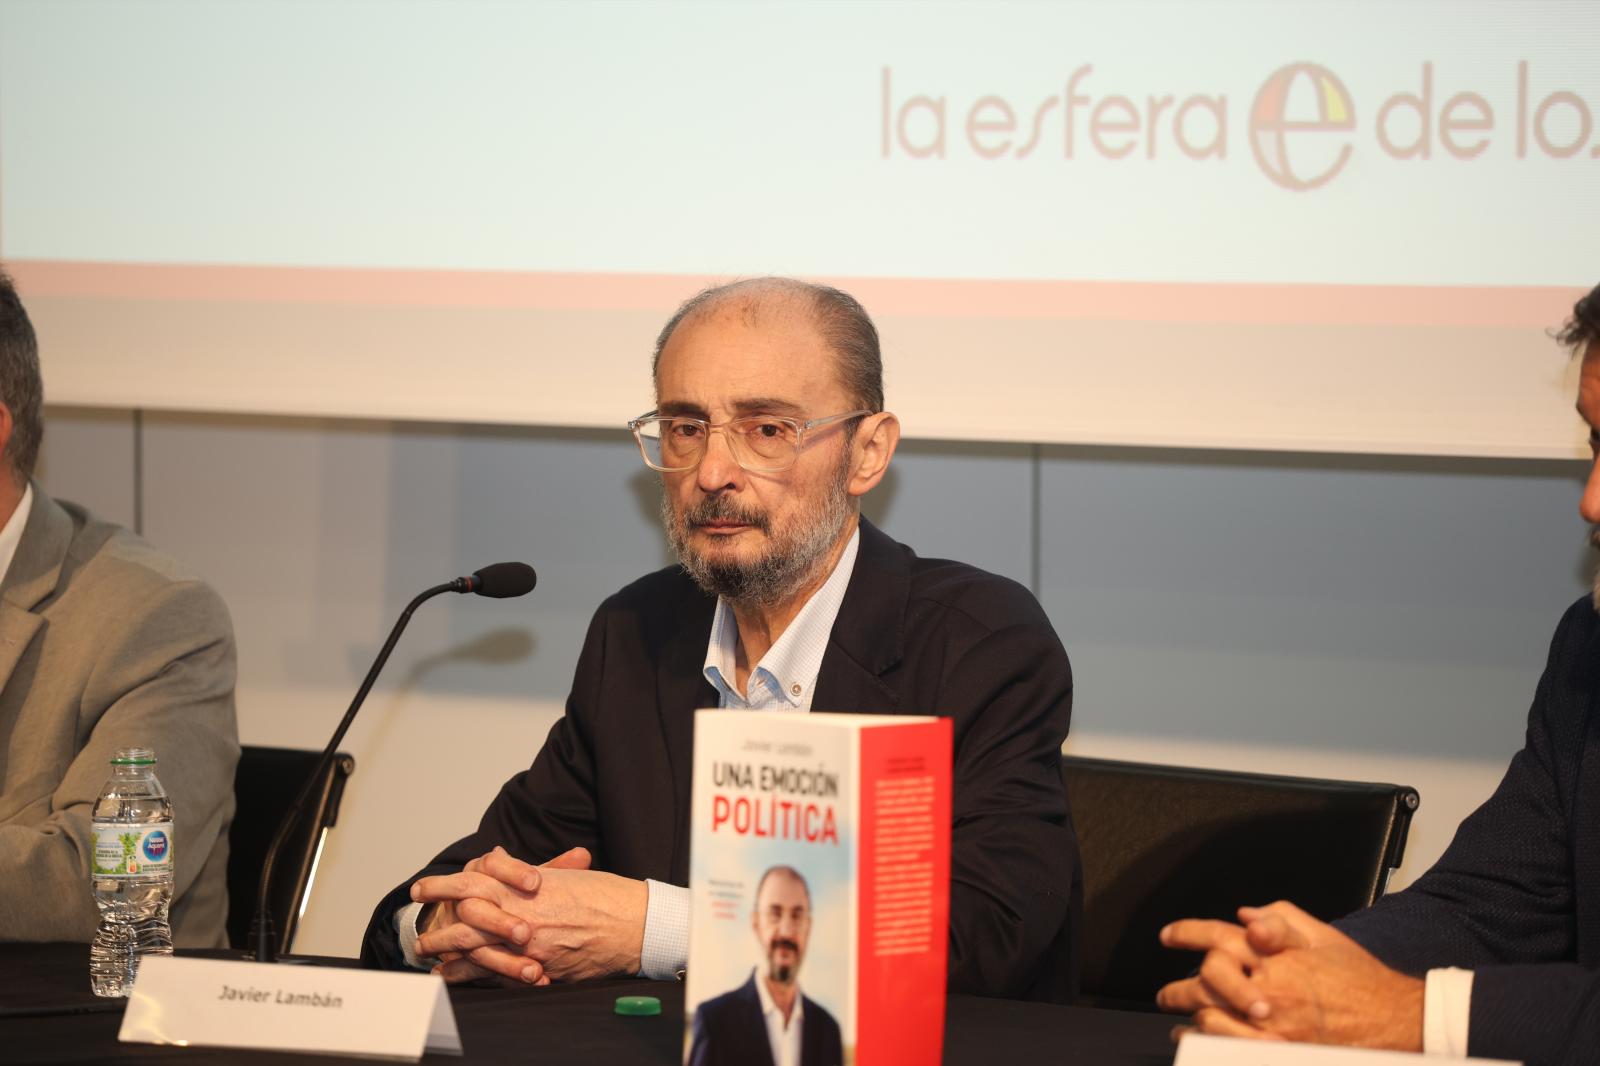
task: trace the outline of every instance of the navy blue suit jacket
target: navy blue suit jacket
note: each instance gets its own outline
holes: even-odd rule
[[[1013,581],[952,561],[920,558],[863,519],[857,560],[823,658],[812,703],[815,711],[934,714],[952,718],[954,748],[950,909],[950,991],[1067,1002],[1076,989],[1076,955],[1071,931],[1081,887],[1076,844],[1060,776],[1060,750],[1071,717],[1072,679],[1066,653],[1035,598]],[[718,694],[701,673],[716,604],[676,565],[639,579],[602,603],[591,623],[565,710],[530,768],[507,782],[484,815],[477,832],[450,846],[416,876],[450,873],[499,844],[518,859],[538,863],[580,844],[591,851],[596,869],[685,886],[689,867],[689,817],[694,711],[718,705]],[[404,966],[392,918],[409,900],[412,877],[378,903],[362,947],[364,964],[392,968]]]
[[[694,1013],[688,1066],[771,1066],[774,1060],[754,974],[738,988],[701,1003]],[[802,994],[801,1066],[843,1066],[843,1053],[841,1030],[836,1020],[815,1002]]]
[[[1496,792],[1461,824],[1445,855],[1410,887],[1338,922],[1338,926],[1389,966],[1417,976],[1432,968],[1455,966],[1474,970],[1468,1052],[1475,1056],[1521,1059],[1529,1064],[1600,1063],[1600,712],[1600,620],[1588,596],[1569,607],[1556,632],[1529,716],[1525,746],[1514,757]]]

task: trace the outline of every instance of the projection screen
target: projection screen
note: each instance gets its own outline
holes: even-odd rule
[[[1571,411],[1572,363],[1547,335],[1600,275],[1600,10],[1586,2],[768,3],[272,3],[6,2],[0,8],[0,250],[41,330],[48,399],[57,404],[611,427],[651,407],[648,358],[656,328],[699,285],[769,272],[832,281],[859,295],[883,331],[890,403],[912,437],[1445,455],[1575,456],[1583,435]]]

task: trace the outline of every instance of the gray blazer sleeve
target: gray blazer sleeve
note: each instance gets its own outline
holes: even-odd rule
[[[8,775],[30,775],[40,791],[32,797],[7,784],[5,795],[24,809],[4,812],[0,832],[0,940],[89,941],[99,920],[88,881],[92,809],[117,748],[139,746],[156,750],[158,775],[175,806],[174,851],[178,879],[173,928],[183,946],[214,946],[225,941],[225,833],[233,813],[233,776],[239,753],[234,705],[235,645],[227,610],[215,592],[199,581],[140,581],[137,588],[112,588],[81,603],[66,603],[35,634],[0,695],[0,713],[24,715],[32,727],[15,735],[24,765],[8,765]]]

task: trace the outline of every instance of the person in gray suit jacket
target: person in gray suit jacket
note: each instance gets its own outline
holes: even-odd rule
[[[75,505],[51,499],[30,479],[42,434],[42,394],[35,334],[10,279],[0,274],[0,684],[0,941],[90,941],[99,920],[89,881],[92,809],[117,748],[140,746],[155,749],[159,776],[173,802],[177,891],[170,915],[178,946],[225,946],[227,834],[233,813],[233,778],[239,752],[234,704],[235,648],[229,613],[216,593],[128,530],[92,517]]]

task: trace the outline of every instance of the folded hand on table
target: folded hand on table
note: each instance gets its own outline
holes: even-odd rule
[[[494,978],[507,985],[547,984],[552,980],[571,980],[636,973],[639,969],[648,892],[643,882],[589,869],[590,855],[584,848],[573,849],[538,867],[524,862],[498,848],[468,863],[460,873],[420,878],[412,887],[412,899],[437,905],[423,924],[417,943],[418,954],[438,956],[442,961],[435,971],[452,983]]]
[[[1163,1009],[1192,1016],[1192,1025],[1176,1028],[1175,1037],[1194,1030],[1219,1035],[1422,1051],[1424,982],[1388,968],[1347,936],[1289,903],[1279,902],[1260,908],[1239,908],[1239,923],[1189,918],[1164,927],[1160,939],[1166,947],[1205,953],[1197,975],[1165,985],[1156,1000]]]

